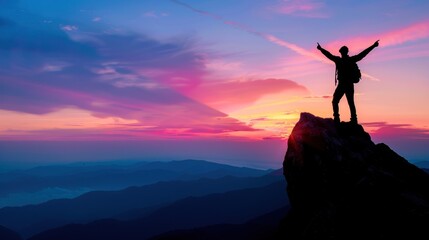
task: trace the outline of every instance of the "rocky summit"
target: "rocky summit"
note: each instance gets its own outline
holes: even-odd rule
[[[282,239],[427,239],[429,222],[429,175],[400,156],[383,143],[377,144],[373,143],[369,134],[365,132],[362,126],[344,122],[336,125],[332,119],[319,118],[309,113],[302,113],[299,121],[294,128],[288,141],[288,149],[283,163],[284,175],[288,183],[287,190],[291,205],[291,210],[286,217],[281,226],[280,234]]]

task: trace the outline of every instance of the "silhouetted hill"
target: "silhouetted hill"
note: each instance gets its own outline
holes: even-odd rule
[[[428,239],[427,229],[429,222],[429,175],[422,170],[411,164],[393,151],[386,144],[374,144],[361,126],[343,122],[337,127],[332,119],[323,119],[303,112],[299,121],[294,128],[288,140],[288,148],[283,165],[284,173],[288,183],[287,190],[292,208],[282,226],[282,238],[288,239]]]
[[[139,187],[133,187],[118,191],[101,191],[88,193],[74,199],[69,199],[53,200],[42,204],[19,207],[11,207],[0,209],[0,224],[19,232],[24,236],[28,236],[51,228],[71,223],[85,223],[103,218],[111,218],[121,214],[121,218],[127,218],[125,211],[130,215],[135,210],[139,213],[129,217],[142,217],[156,209],[165,205],[186,197],[193,196],[201,196],[214,193],[220,193],[238,189],[251,188],[265,186],[281,179],[277,176],[267,175],[262,177],[248,178],[225,177],[218,179],[202,179],[191,181],[180,181],[162,182],[150,185]]]
[[[235,240],[239,239],[254,240],[265,240],[274,238],[279,226],[280,221],[283,219],[288,210],[288,207],[283,207],[267,214],[265,214],[249,221],[244,224],[223,224],[213,225],[205,227],[187,230],[177,230],[162,234],[150,239],[153,240],[198,240],[202,239],[207,240]]]
[[[138,220],[130,221],[102,220],[84,225],[70,225],[46,231],[29,239],[34,240],[47,240],[56,239],[69,240],[74,239],[78,240],[100,239],[107,240],[118,239],[116,240],[125,239],[129,240],[138,239],[144,239],[168,231],[179,229],[187,229],[223,223],[243,223],[257,216],[270,212],[287,204],[287,197],[285,191],[285,184],[283,180],[263,187],[233,191],[225,193],[214,194],[201,197],[190,197],[176,202],[170,205],[153,212],[148,216]]]
[[[273,171],[268,174],[270,175],[279,176],[283,176],[283,169],[276,169],[278,170],[273,170]]]
[[[77,163],[65,165],[58,165],[38,167],[26,170],[9,172],[0,174],[0,207],[9,205],[13,205],[17,206],[38,203],[52,199],[52,196],[58,196],[55,198],[75,197],[83,193],[93,190],[117,190],[131,186],[138,186],[150,184],[161,181],[184,180],[190,180],[202,178],[218,178],[226,176],[249,177],[262,176],[269,172],[265,170],[260,170],[242,167],[237,167],[216,163],[199,160],[184,160],[182,161],[158,162],[139,162],[131,164],[119,164],[114,162],[102,163]],[[10,196],[13,192],[17,197],[13,198]],[[25,193],[25,197],[20,196]]]
[[[0,239],[3,240],[19,240],[23,239],[19,236],[19,234],[9,229],[2,226],[0,226]]]

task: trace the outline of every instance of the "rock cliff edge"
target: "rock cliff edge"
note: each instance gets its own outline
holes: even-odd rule
[[[288,140],[288,149],[283,163],[284,175],[288,183],[287,190],[292,208],[282,224],[281,231],[282,238],[295,239],[427,239],[429,222],[429,175],[400,156],[383,143],[377,144],[372,142],[369,134],[365,132],[362,126],[343,122],[337,126],[332,119],[324,119],[308,113],[302,113],[299,121],[294,128]]]

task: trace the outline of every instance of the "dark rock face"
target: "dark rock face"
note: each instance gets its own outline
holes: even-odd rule
[[[384,144],[374,144],[369,135],[361,126],[343,122],[336,126],[332,119],[323,119],[303,112],[299,121],[294,128],[288,142],[288,148],[283,165],[285,177],[288,183],[287,189],[292,209],[287,216],[282,225],[281,232],[282,237],[286,239],[427,239],[429,222],[429,175],[420,169],[409,163]]]

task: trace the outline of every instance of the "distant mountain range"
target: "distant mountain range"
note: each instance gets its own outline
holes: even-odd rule
[[[184,180],[190,180],[202,178],[218,178],[226,176],[247,177],[252,177],[261,176],[267,174],[270,170],[261,170],[242,167],[237,167],[216,163],[199,160],[184,160],[182,161],[158,162],[140,162],[129,164],[121,164],[113,162],[99,163],[79,163],[38,167],[26,170],[8,172],[0,174],[0,207],[11,206],[20,206],[30,204],[35,204],[58,198],[66,198],[75,197],[83,193],[96,190],[117,190],[132,186],[140,186],[155,183],[161,181]]]
[[[22,240],[22,239],[19,234],[9,229],[2,226],[0,226],[0,239],[3,240]]]
[[[276,234],[279,229],[279,224],[288,212],[289,207],[284,207],[250,220],[243,224],[217,224],[204,227],[185,230],[177,230],[164,233],[149,239],[154,240],[198,240],[202,239],[207,240],[220,240],[253,239],[258,239],[262,240],[269,239],[274,239]]]
[[[269,175],[264,177],[250,178],[226,177],[218,179],[202,179],[191,181],[180,181],[162,182],[150,185],[139,187],[133,187],[118,191],[103,191],[87,193],[74,199],[66,199],[52,200],[48,202],[37,205],[32,205],[20,207],[11,207],[0,209],[0,224],[15,230],[26,236],[54,227],[69,223],[84,223],[98,219],[105,218],[130,219],[144,216],[161,207],[183,198],[194,196],[202,196],[213,193],[219,193],[239,189],[252,188],[266,185],[281,180],[281,177]]]
[[[29,205],[21,207],[7,207],[0,209],[0,224],[19,232],[23,236],[29,236],[48,229],[71,223],[87,223],[98,219],[111,218],[122,220],[128,220],[136,218],[141,218],[167,205],[184,198],[202,196],[214,193],[223,193],[228,191],[266,186],[284,178],[280,175],[266,171],[247,168],[241,168],[203,161],[187,160],[185,161],[144,163],[136,164],[136,168],[143,165],[147,170],[152,169],[156,172],[160,170],[167,170],[173,172],[176,177],[182,176],[185,180],[164,181],[139,187],[131,187],[116,191],[95,191],[87,193],[73,199],[58,199],[35,205]],[[62,172],[74,173],[79,172],[84,173],[93,172],[79,165],[79,170],[54,166],[32,169],[34,175],[43,176],[47,175],[56,176]],[[188,179],[196,178],[197,174],[190,175],[193,171],[207,177],[192,180]],[[53,173],[49,169],[58,171]],[[93,170],[93,165],[88,167]],[[263,176],[257,175],[266,174]]]
[[[129,240],[138,239],[146,239],[167,231],[182,229],[188,229],[218,224],[237,224],[244,223],[258,216],[268,213],[285,206],[288,202],[285,190],[286,185],[283,179],[266,186],[239,190],[222,193],[212,194],[200,197],[190,197],[183,199],[154,211],[147,216],[139,219],[128,221],[121,221],[110,219],[96,221],[88,224],[73,224],[54,229],[49,230],[30,238],[31,240],[72,239],[86,240],[93,239],[113,240],[114,239],[125,239]]]

